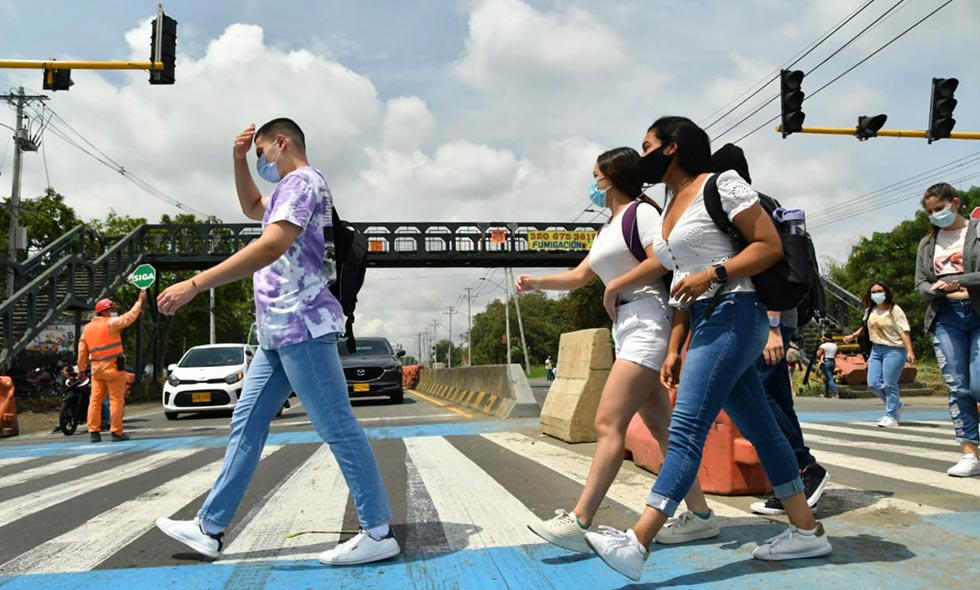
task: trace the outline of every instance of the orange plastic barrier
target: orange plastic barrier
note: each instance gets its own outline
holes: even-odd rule
[[[772,488],[765,474],[753,445],[744,438],[726,413],[722,411],[712,425],[707,437],[698,476],[702,489],[708,493],[723,495],[758,495],[768,493]],[[664,460],[663,453],[638,414],[634,415],[628,428],[626,438],[626,448],[635,464],[654,473],[659,473]],[[671,401],[675,399],[676,391],[671,391]]]
[[[836,371],[840,376],[844,384],[851,385],[862,385],[867,383],[867,363],[860,354],[852,355],[839,354],[835,357]],[[910,383],[914,381],[917,375],[917,370],[914,365],[906,364],[902,371],[899,379],[899,383]]]
[[[403,387],[409,388],[413,388],[418,385],[421,365],[407,365],[403,367],[403,377],[402,381]]]
[[[19,432],[16,410],[16,405],[14,397],[15,392],[13,382],[11,378],[3,375],[0,379],[0,437],[8,437],[17,436]]]

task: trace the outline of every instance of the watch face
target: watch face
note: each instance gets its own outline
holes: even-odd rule
[[[780,323],[780,318],[773,317],[769,317],[769,323],[771,328],[775,328],[779,327]]]

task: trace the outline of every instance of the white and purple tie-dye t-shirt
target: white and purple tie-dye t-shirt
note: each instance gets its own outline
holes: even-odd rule
[[[284,221],[302,228],[301,232],[286,252],[271,264],[254,273],[253,280],[258,340],[263,348],[272,350],[306,341],[333,332],[344,332],[344,318],[341,305],[329,290],[329,280],[324,266],[325,244],[322,228],[331,224],[332,196],[325,180],[319,172],[308,166],[292,171],[280,181],[267,202],[262,225]]]

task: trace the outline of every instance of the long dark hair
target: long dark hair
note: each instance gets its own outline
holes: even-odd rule
[[[706,132],[689,119],[685,117],[673,116],[667,116],[657,119],[650,127],[647,132],[653,132],[662,145],[666,146],[672,142],[676,143],[677,147],[676,157],[681,168],[689,174],[695,175],[711,171],[712,163],[710,140]]]
[[[633,199],[640,198],[654,206],[659,212],[663,212],[661,206],[643,194],[643,182],[638,173],[638,163],[641,157],[635,149],[628,147],[620,147],[601,153],[597,159],[597,166],[600,172],[621,192]]]
[[[939,182],[927,188],[922,198],[921,203],[924,209],[926,200],[930,198],[935,198],[943,202],[951,203],[960,196],[956,189],[949,184],[944,182]],[[956,212],[964,217],[966,216],[965,207],[961,198],[961,203],[959,208]],[[940,228],[933,225],[931,228],[931,235],[935,236]]]
[[[893,292],[887,284],[881,281],[875,281],[869,285],[862,299],[862,302],[869,311],[873,309],[878,305],[871,300],[871,289],[875,286],[880,286],[884,291],[886,297],[884,303],[890,306],[894,306]]]

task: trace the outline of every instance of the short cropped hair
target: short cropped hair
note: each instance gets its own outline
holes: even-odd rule
[[[306,148],[305,140],[305,136],[299,125],[289,118],[276,118],[262,125],[256,132],[255,137],[262,137],[267,139],[272,138],[279,134],[285,135],[298,147],[305,152]]]

